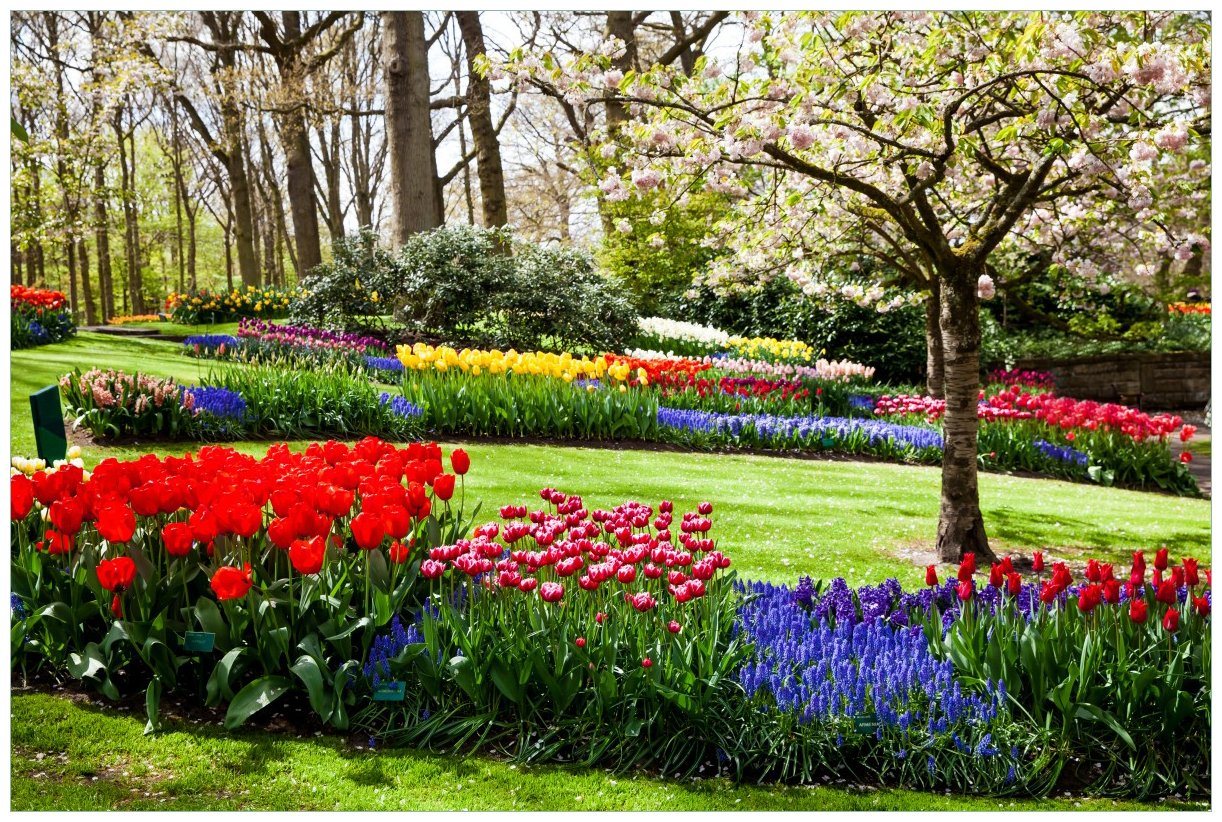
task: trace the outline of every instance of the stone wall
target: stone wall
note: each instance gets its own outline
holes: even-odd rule
[[[1055,378],[1057,391],[1060,395],[1103,402],[1115,402],[1147,409],[1190,409],[1203,408],[1210,397],[1210,352],[1193,353],[1111,355],[1067,360],[1032,359],[1015,362],[1015,368],[1051,371]]]

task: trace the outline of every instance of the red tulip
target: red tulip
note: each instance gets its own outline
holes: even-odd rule
[[[74,535],[79,531],[85,515],[84,506],[76,499],[60,499],[52,502],[49,507],[48,512],[49,521],[60,531],[66,534]]]
[[[1202,616],[1209,616],[1211,609],[1210,600],[1206,597],[1192,597],[1192,604],[1197,613]]]
[[[107,506],[98,512],[96,526],[100,535],[109,542],[116,543],[126,543],[133,537],[136,525],[134,512],[128,506],[120,504],[113,504]]]
[[[445,571],[446,567],[445,563],[432,559],[426,559],[421,562],[420,569],[420,574],[426,579],[435,579],[440,577]]]
[[[1139,624],[1145,623],[1148,617],[1148,607],[1145,599],[1135,599],[1130,601],[1129,616],[1132,622]]]
[[[1044,559],[1044,555],[1042,551],[1034,551],[1032,557],[1032,563],[1033,569],[1037,574],[1043,571],[1045,566]]]
[[[11,477],[10,484],[11,506],[11,520],[23,520],[32,510],[34,499],[34,485],[24,474],[16,474]]]
[[[380,546],[384,540],[386,535],[384,523],[380,516],[364,510],[350,521],[350,526],[353,537],[358,546],[364,550],[371,550]]]
[[[990,570],[989,583],[990,587],[999,588],[1003,585],[1004,579],[1004,574],[1003,569],[1000,563],[993,563]]]
[[[1120,600],[1120,582],[1114,578],[1104,580],[1103,587],[1104,600],[1110,604],[1118,604]]]
[[[1085,574],[1086,579],[1090,582],[1096,583],[1102,581],[1102,571],[1100,562],[1096,559],[1090,559],[1087,563]]]
[[[1157,586],[1156,600],[1161,603],[1171,605],[1175,604],[1177,600],[1177,592],[1175,584],[1172,580],[1166,580]]]
[[[326,540],[320,536],[309,540],[295,540],[288,549],[289,558],[295,571],[304,575],[314,575],[320,571],[324,563],[326,548]]]
[[[703,516],[707,516],[713,512],[713,504],[709,502],[700,502],[697,507],[698,512]]]
[[[38,542],[37,547],[52,555],[59,555],[71,553],[74,546],[74,536],[70,534],[66,534],[53,530],[47,530],[44,536],[44,540]]]
[[[269,540],[274,545],[282,550],[287,550],[298,536],[304,536],[297,532],[292,520],[286,518],[276,517],[269,522],[266,529],[266,533]]]
[[[1154,565],[1155,568],[1161,571],[1166,569],[1168,566],[1168,549],[1164,547],[1157,550]]]
[[[670,633],[675,634],[679,633],[683,627],[676,621],[672,620],[667,624],[667,628]]]
[[[1186,464],[1191,463],[1193,459],[1193,456],[1191,452],[1185,450],[1180,453],[1179,458],[1179,462]]]
[[[112,559],[102,560],[98,565],[96,571],[99,582],[104,589],[113,593],[121,593],[129,589],[133,582],[136,574],[136,567],[134,562],[130,557],[120,556]]]
[[[1011,573],[1006,577],[1007,585],[1007,591],[1012,596],[1018,596],[1022,587],[1022,578],[1020,574],[1016,573]]]
[[[1102,597],[1102,588],[1097,584],[1092,584],[1082,588],[1079,593],[1078,602],[1078,609],[1085,613],[1089,613],[1100,604]]]
[[[184,557],[189,554],[194,540],[190,524],[182,522],[171,522],[162,528],[162,538],[168,555],[172,557]]]
[[[464,449],[456,448],[451,452],[451,463],[453,470],[456,475],[464,475],[470,470],[470,457]]]
[[[1140,570],[1144,579],[1144,573],[1146,569],[1146,564],[1143,551],[1137,551],[1132,553],[1133,561],[1132,566],[1133,570]]]
[[[596,614],[595,618],[596,624],[602,625],[605,621],[607,617],[606,613],[601,611]]]
[[[527,577],[522,579],[518,586],[519,590],[525,593],[529,593],[537,588],[539,584],[539,580],[534,577]]]
[[[434,496],[443,501],[447,501],[451,499],[453,495],[455,486],[455,476],[452,474],[442,474],[435,479],[433,485]]]
[[[586,639],[583,637],[577,637],[575,641],[575,645],[580,648],[586,647]]]
[[[966,581],[971,579],[977,569],[976,560],[976,556],[974,552],[968,552],[964,554],[958,570],[957,576],[960,582]]]
[[[223,566],[216,571],[210,581],[211,587],[220,602],[244,597],[252,586],[251,567],[248,563],[241,569],[231,566]]]
[[[1178,630],[1180,616],[1178,611],[1173,608],[1167,611],[1164,616],[1162,622],[1162,626],[1167,632],[1172,633]]]
[[[937,586],[939,581],[937,575],[936,566],[931,564],[927,566],[925,574],[925,584],[932,587]]]
[[[1199,573],[1199,564],[1197,559],[1193,558],[1184,558],[1182,561],[1185,582],[1188,587],[1194,587],[1199,584],[1200,580]]]
[[[958,597],[962,602],[966,602],[972,599],[974,588],[972,580],[970,579],[960,581],[958,585],[957,592]]]
[[[396,540],[389,545],[388,554],[392,562],[396,564],[402,564],[406,562],[410,553],[411,544],[403,542],[402,540]]]
[[[644,612],[656,607],[656,600],[648,591],[643,591],[634,595],[628,594],[624,595],[625,601],[629,603],[633,608],[639,612]]]
[[[645,657],[642,661],[642,667],[647,669],[653,666],[653,662],[649,657]]]

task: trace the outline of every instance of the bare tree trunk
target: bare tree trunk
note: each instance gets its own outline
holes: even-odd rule
[[[35,238],[28,247],[30,257],[27,276],[29,284],[45,283],[45,255],[43,247],[40,241]],[[28,162],[32,173],[31,198],[30,208],[34,225],[41,225],[43,220],[41,197],[41,174],[36,161],[31,158]]]
[[[125,312],[130,302],[130,312],[138,314],[143,312],[143,285],[139,251],[138,218],[133,187],[134,169],[134,150],[130,160],[126,150],[127,137],[123,128],[124,107],[120,106],[115,112],[113,125],[119,149],[118,153],[120,164],[120,192],[122,199],[125,229],[124,234],[125,259],[128,279],[127,299],[125,301]]]
[[[94,165],[94,178],[95,240],[101,308],[101,319],[104,324],[114,315],[114,297],[109,240],[109,221],[104,163],[99,162]]]
[[[92,326],[98,323],[97,310],[94,304],[93,290],[90,275],[89,259],[86,239],[82,237],[77,240],[77,247],[78,267],[81,275],[82,287],[82,299],[84,306],[86,324]]]
[[[383,64],[386,87],[385,119],[391,172],[390,183],[393,204],[392,239],[396,246],[401,246],[411,234],[439,226],[435,160],[432,145],[427,47],[422,11],[383,12]]]
[[[966,553],[974,551],[979,562],[992,561],[997,559],[989,547],[979,503],[977,472],[978,431],[979,351],[981,336],[976,289],[978,272],[963,267],[942,274],[940,288],[941,324],[944,354],[946,413],[943,419],[944,450],[940,514],[937,537],[937,555],[942,562],[957,562]]]
[[[483,221],[485,227],[498,227],[508,224],[507,202],[500,146],[491,114],[491,93],[489,80],[475,70],[475,60],[486,51],[479,13],[475,11],[457,11],[456,16],[463,39],[468,71],[467,90],[468,109],[472,135],[476,149]]]
[[[188,230],[186,255],[187,259],[187,276],[190,290],[195,290],[197,286],[197,249],[196,232],[197,210],[187,209],[188,216],[187,225]]]
[[[10,248],[12,275],[12,283],[19,285],[23,284],[23,253],[16,241],[12,241]]]
[[[940,283],[936,276],[931,279],[930,294],[925,303],[927,359],[927,393],[933,398],[944,399],[944,358],[942,334],[940,320],[941,307],[940,302]]]
[[[235,104],[227,103],[221,106],[228,145],[227,154],[231,196],[234,212],[234,226],[233,237],[237,252],[238,266],[243,284],[258,286],[260,281],[258,263],[255,252],[254,220],[244,144],[243,126],[240,112]]]
[[[304,275],[321,263],[319,230],[314,194],[314,179],[311,153],[303,100],[301,105],[293,105],[282,117],[281,133],[286,162],[286,185],[294,229],[294,242],[297,249],[298,275]],[[280,65],[282,81],[292,88],[304,90],[304,75],[295,51],[286,51],[286,59]],[[297,41],[301,36],[300,11],[283,11],[282,16],[286,39]]]

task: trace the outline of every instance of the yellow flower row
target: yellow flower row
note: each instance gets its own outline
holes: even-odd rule
[[[421,343],[410,346],[401,345],[396,349],[397,357],[406,369],[446,371],[457,370],[477,376],[481,374],[501,374],[510,373],[552,377],[571,381],[575,379],[600,379],[606,377],[622,382],[629,378],[631,370],[627,363],[609,364],[605,356],[578,358],[569,353],[532,352],[520,353],[512,349],[506,352],[496,350],[464,349],[460,351],[447,346],[436,347]]]
[[[731,336],[728,341],[729,347],[740,356],[747,359],[758,359],[762,356],[774,359],[810,361],[818,355],[815,349],[802,341],[794,340],[779,340],[772,338]]]

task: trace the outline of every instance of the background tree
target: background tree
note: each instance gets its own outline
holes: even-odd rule
[[[604,192],[701,189],[727,194],[738,202],[723,227],[736,232],[735,253],[725,264],[750,270],[777,268],[809,290],[823,277],[820,258],[795,252],[816,237],[826,249],[873,234],[876,249],[891,248],[894,263],[911,258],[937,280],[946,400],[942,496],[936,549],[943,560],[971,551],[991,557],[980,511],[976,476],[980,335],[978,302],[995,294],[987,265],[1001,246],[1040,240],[1049,225],[1106,223],[1121,201],[1144,216],[1152,231],[1163,230],[1150,182],[1162,154],[1182,151],[1208,119],[1208,19],[1196,13],[945,14],[889,13],[745,14],[742,40],[726,59],[697,59],[692,77],[663,64],[623,77],[616,61],[624,44],[565,63],[520,55],[509,70],[525,69],[562,93],[597,106],[612,87],[616,103],[636,108],[642,119],[628,128],[637,151],[626,173],[608,176]]]

